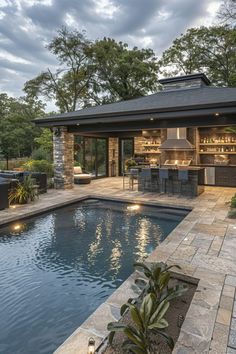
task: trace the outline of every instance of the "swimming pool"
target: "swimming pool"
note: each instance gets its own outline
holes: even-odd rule
[[[125,280],[133,271],[133,261],[140,261],[148,255],[176,226],[186,215],[188,211],[145,206],[137,206],[116,202],[93,200],[88,200],[83,202],[58,209],[35,217],[23,222],[16,223],[0,229],[0,353],[9,354],[30,354],[35,353],[50,354]]]

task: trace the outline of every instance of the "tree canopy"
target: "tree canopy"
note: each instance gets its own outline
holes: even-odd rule
[[[236,22],[236,0],[224,0],[223,4],[220,7],[218,14],[219,19],[225,23],[228,23],[234,26],[235,28]]]
[[[77,31],[72,31],[65,28],[58,31],[58,35],[51,41],[47,47],[52,54],[56,56],[59,65],[55,71],[47,70],[25,83],[24,89],[29,97],[43,97],[49,100],[54,100],[61,113],[71,111],[87,106],[120,100],[124,100],[141,96],[156,90],[157,84],[157,60],[152,49],[139,49],[136,47],[129,49],[127,43],[117,42],[113,39],[107,38],[93,42],[86,39],[85,33],[81,33]]]
[[[172,45],[164,52],[160,61],[160,64],[162,68],[162,73],[166,76],[181,74],[190,74],[196,72],[205,72],[214,84],[225,86],[236,86],[236,29],[226,26],[218,26],[194,28],[188,29],[186,33],[174,40]]]
[[[77,109],[82,105],[87,95],[93,72],[90,57],[88,53],[91,44],[86,38],[85,33],[81,33],[77,31],[70,31],[66,28],[63,28],[58,31],[58,35],[54,38],[52,40],[47,47],[50,52],[55,55],[58,61],[58,68],[54,71],[47,69],[31,80],[27,81],[24,88],[25,91],[29,97],[38,97],[42,96],[48,100],[55,100],[56,105],[61,112],[73,111]]]
[[[119,100],[126,100],[146,95],[157,90],[157,79],[158,69],[157,60],[152,49],[139,49],[136,47],[130,49],[126,43],[121,42],[117,42],[113,39],[109,38],[103,38],[105,39],[96,41],[92,46],[92,59],[95,71],[95,79],[93,89],[97,97],[96,101],[103,103],[106,102],[113,102]]]
[[[44,115],[44,105],[39,101],[31,100],[28,98],[20,98],[18,99],[10,97],[6,94],[0,94],[0,154],[3,155],[6,159],[27,156],[31,154],[35,146],[34,138],[40,135],[40,129],[35,127],[31,120],[37,117]]]

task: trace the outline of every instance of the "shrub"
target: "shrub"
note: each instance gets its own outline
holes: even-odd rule
[[[31,156],[33,160],[43,160],[52,161],[52,154],[51,154],[44,149],[44,148],[41,147],[33,151]]]
[[[10,192],[9,196],[9,200],[10,204],[13,202],[21,204],[26,204],[29,200],[32,201],[36,198],[37,194],[37,190],[35,187],[35,180],[29,176],[25,176],[23,182],[17,182],[17,186],[12,190]]]
[[[236,194],[231,198],[231,202],[230,207],[232,208],[236,208]]]
[[[46,173],[48,178],[49,178],[53,176],[53,164],[45,160],[30,160],[22,166],[24,169],[25,170],[33,172],[39,172]]]

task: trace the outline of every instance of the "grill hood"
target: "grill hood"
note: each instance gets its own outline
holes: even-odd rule
[[[163,142],[159,149],[162,150],[178,150],[183,151],[194,150],[194,146],[188,141],[186,137],[187,135],[187,129],[185,128],[168,128],[167,131],[167,141]]]

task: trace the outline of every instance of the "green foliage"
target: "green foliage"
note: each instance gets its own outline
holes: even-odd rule
[[[131,318],[134,324],[133,326],[127,325],[117,322],[109,323],[107,328],[110,331],[109,340],[111,344],[115,333],[122,331],[129,339],[123,343],[123,348],[129,350],[133,353],[144,354],[150,354],[156,352],[153,347],[153,343],[150,336],[154,333],[164,338],[169,346],[172,350],[174,345],[173,340],[164,330],[168,327],[168,323],[164,317],[170,305],[169,301],[182,295],[188,290],[188,286],[177,285],[173,287],[169,287],[170,275],[170,269],[174,267],[181,268],[177,265],[169,266],[163,263],[156,263],[149,267],[143,263],[135,263],[134,266],[141,270],[144,276],[141,278],[137,278],[135,282],[137,288],[142,291],[142,296],[137,299],[129,299],[127,303],[121,306],[121,317],[128,309],[130,312]]]
[[[134,325],[127,325],[116,322],[109,323],[107,329],[111,331],[110,336],[110,343],[112,340],[115,332],[119,332],[122,331],[127,337],[129,339],[122,344],[123,349],[129,350],[133,353],[142,354],[150,354],[152,351],[152,345],[151,334],[154,333],[164,338],[172,350],[174,345],[172,338],[167,335],[163,330],[168,327],[168,323],[164,317],[169,307],[169,302],[165,300],[156,306],[156,301],[154,294],[150,293],[145,296],[142,301],[140,307],[133,304],[127,303],[127,307],[129,308],[131,317]]]
[[[236,193],[231,199],[230,207],[232,208],[236,208]]]
[[[37,195],[37,191],[35,187],[35,182],[33,178],[32,179],[30,175],[29,176],[25,176],[23,182],[17,182],[17,187],[10,191],[9,198],[9,200],[10,204],[14,202],[15,203],[24,204],[35,199]]]
[[[113,39],[109,38],[105,38],[102,40],[98,40],[91,46],[92,50],[92,56],[94,67],[96,71],[96,76],[93,84],[93,88],[92,92],[96,94],[95,101],[99,101],[99,103],[104,103],[111,102],[139,97],[151,92],[156,91],[157,87],[157,73],[158,69],[157,60],[152,49],[139,49],[136,47],[130,49],[126,43],[121,42],[117,42]],[[98,99],[101,95],[102,101]]]
[[[136,164],[135,160],[131,159],[127,159],[125,162],[125,166],[127,170],[131,168],[132,167],[137,166],[137,162]]]
[[[134,266],[141,270],[147,279],[141,278],[137,278],[135,281],[136,286],[145,294],[152,293],[155,295],[157,302],[162,302],[164,299],[169,301],[175,298],[183,295],[188,289],[188,287],[184,285],[177,285],[173,287],[169,287],[170,276],[171,278],[170,269],[175,267],[179,269],[181,268],[177,265],[173,265],[168,267],[165,263],[154,263],[149,267],[143,263],[135,263]]]
[[[224,26],[218,26],[194,28],[188,29],[186,33],[174,40],[170,48],[166,50],[163,54],[159,64],[162,66],[162,71],[165,76],[181,74],[191,74],[195,72],[205,72],[212,82],[214,84],[225,86],[236,86],[236,28],[231,28],[226,25]]]
[[[49,69],[41,73],[36,77],[25,83],[24,89],[29,97],[37,98],[42,96],[49,100],[55,100],[57,106],[61,112],[68,112],[91,105],[130,99],[142,96],[150,92],[156,91],[157,85],[157,62],[154,53],[151,49],[139,49],[136,47],[129,49],[127,43],[117,42],[113,39],[107,38],[93,42],[87,39],[84,32],[70,31],[63,27],[47,47],[52,54],[58,59],[58,66],[57,70],[53,72]]]
[[[14,99],[16,98],[9,97],[5,94],[0,94],[0,152],[6,159],[22,157],[23,156],[29,156],[32,152],[35,146],[34,139],[40,134],[40,129],[35,127],[31,120],[44,113],[42,108],[44,107],[40,101],[36,101],[24,98]]]
[[[77,31],[70,31],[63,27],[58,33],[56,37],[51,41],[47,47],[51,53],[55,55],[59,63],[57,70],[53,72],[49,69],[41,73],[33,79],[25,83],[24,89],[29,97],[38,97],[42,96],[49,100],[55,100],[57,106],[61,112],[66,112],[73,111],[84,105],[84,101],[87,95],[92,73],[92,66],[90,63],[91,60],[88,54],[90,46],[90,42],[86,39],[85,32],[81,33]]]
[[[236,208],[231,208],[228,213],[228,217],[234,219],[236,219]]]
[[[34,150],[33,151],[31,155],[31,159],[36,160],[46,160],[51,162],[52,160],[52,155],[42,147],[39,148]]]
[[[25,163],[22,167],[23,167],[25,171],[38,172],[46,173],[48,178],[52,177],[53,175],[53,164],[45,160],[29,160],[29,161]]]
[[[46,150],[44,151],[51,155],[52,155],[53,147],[53,135],[51,131],[49,129],[43,128],[41,131],[40,135],[34,139],[34,140],[41,149]]]

